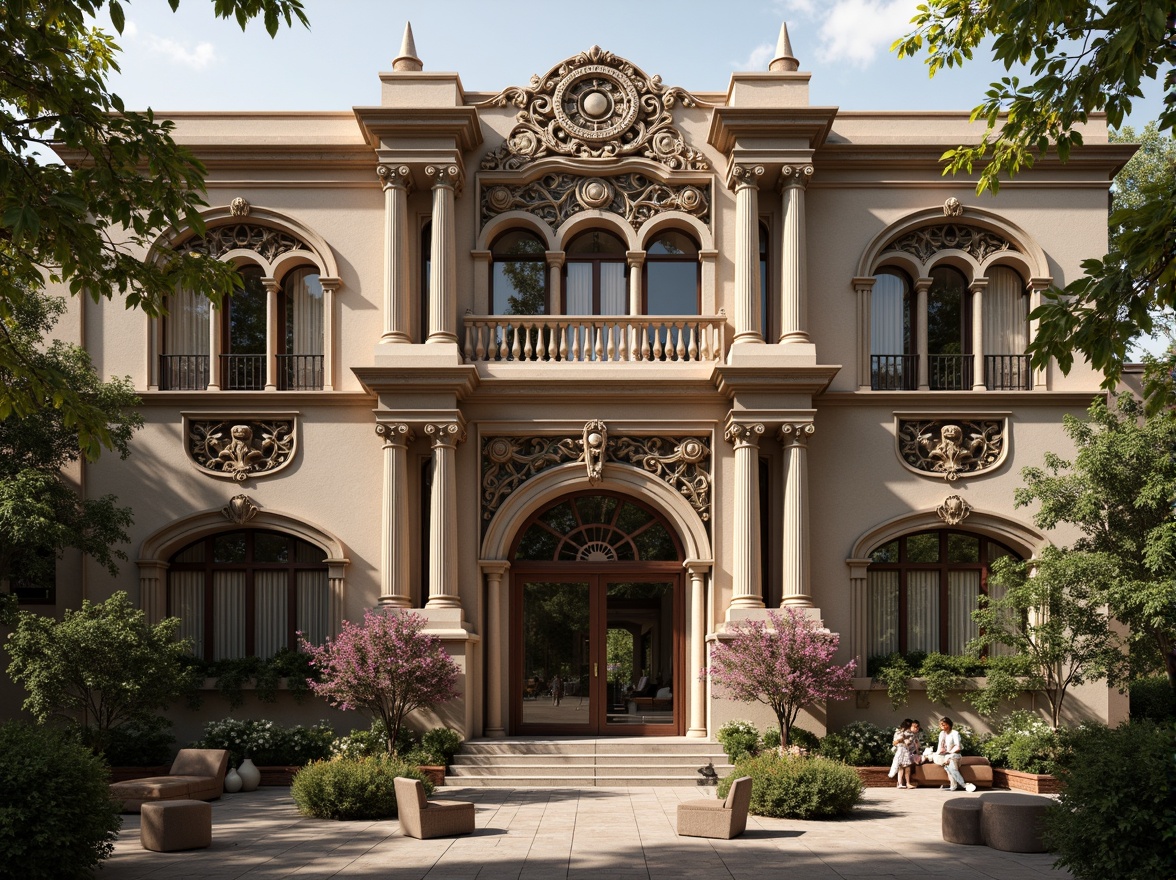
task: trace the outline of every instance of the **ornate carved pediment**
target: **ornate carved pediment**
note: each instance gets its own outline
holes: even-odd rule
[[[503,145],[487,154],[482,161],[482,170],[516,170],[543,156],[564,156],[585,159],[613,159],[631,156],[644,156],[675,170],[709,171],[709,164],[702,154],[686,145],[680,132],[673,125],[672,108],[678,103],[689,108],[703,103],[681,88],[664,86],[658,76],[651,77],[626,60],[596,46],[551,68],[543,77],[533,76],[528,87],[509,87],[481,106],[517,106],[516,124]]]
[[[1007,421],[1004,417],[959,419],[943,418],[916,419],[898,417],[896,435],[899,457],[908,469],[925,476],[941,477],[949,481],[990,471],[1002,463],[1007,453]]]
[[[292,461],[296,451],[296,421],[294,417],[235,417],[225,418],[185,416],[184,434],[187,454],[201,471],[212,476],[243,482],[250,478],[273,475]]]
[[[888,243],[884,251],[898,250],[909,253],[924,262],[941,250],[956,249],[966,252],[978,261],[982,261],[993,252],[1004,250],[1019,250],[1012,242],[995,232],[961,223],[942,223],[904,233]]]
[[[621,215],[635,230],[655,215],[668,211],[678,211],[690,214],[709,224],[710,218],[710,184],[666,184],[638,172],[589,178],[567,173],[551,173],[524,185],[495,184],[482,193],[481,220],[483,226],[496,216],[511,210],[524,210],[541,219],[554,229],[576,214],[590,208]]]
[[[189,238],[174,249],[179,253],[200,253],[218,259],[232,250],[241,249],[253,251],[269,262],[290,251],[299,250],[310,250],[305,243],[296,237],[284,232],[256,224],[239,223],[220,226],[206,230],[205,235]]]
[[[571,462],[584,463],[588,470],[588,481],[593,484],[599,480],[604,463],[638,467],[664,481],[688,501],[705,523],[710,520],[710,450],[708,438],[703,436],[675,437],[609,436],[602,423],[589,422],[580,437],[517,437],[503,436],[482,438],[482,473],[481,496],[483,530],[506,499],[526,481],[552,467]]]

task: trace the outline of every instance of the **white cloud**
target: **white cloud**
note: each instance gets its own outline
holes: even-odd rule
[[[775,45],[771,43],[765,43],[757,46],[752,50],[746,60],[742,62],[733,62],[734,69],[741,71],[760,71],[767,70],[769,64],[775,54]]]
[[[190,48],[173,39],[150,34],[144,34],[147,47],[153,54],[165,56],[174,63],[197,70],[204,69],[217,59],[215,48],[211,42],[201,42],[196,44],[194,48]]]
[[[138,34],[138,28],[134,21],[130,20],[125,20],[124,27],[122,34],[122,39],[133,40]]]
[[[846,63],[865,68],[881,53],[886,53],[893,42],[912,28],[910,22],[917,10],[916,0],[836,0],[824,15],[819,29],[820,43],[818,54],[822,61]]]

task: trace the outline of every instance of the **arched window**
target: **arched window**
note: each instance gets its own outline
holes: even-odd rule
[[[870,352],[871,356],[871,387],[876,390],[910,390],[917,387],[918,357],[914,352],[913,311],[911,285],[904,273],[887,269],[877,273],[871,296]]]
[[[492,252],[491,292],[493,315],[547,315],[548,275],[546,268],[545,245],[534,233],[524,230],[513,230],[502,235],[493,243]]]
[[[268,658],[284,647],[297,648],[296,632],[301,632],[310,642],[319,643],[329,635],[329,583],[325,552],[311,544],[288,534],[258,529],[219,533],[199,540],[178,551],[168,562],[168,613],[181,619],[180,636],[193,639],[196,656],[212,661],[251,656]]]
[[[699,311],[699,290],[700,270],[698,245],[687,235],[678,231],[667,231],[658,235],[649,245],[644,265],[645,275],[645,298],[644,315],[696,315]]]
[[[626,247],[619,237],[603,230],[590,230],[577,236],[567,245],[565,269],[566,276],[564,313],[570,315],[624,315],[629,313],[628,293],[626,279]]]
[[[1001,265],[987,271],[988,284],[982,295],[985,366],[985,385],[990,389],[1027,389],[1032,386],[1026,350],[1028,343],[1028,312],[1029,298],[1025,283],[1015,270]]]
[[[659,515],[632,499],[608,494],[585,494],[558,502],[537,514],[518,540],[513,557],[517,561],[602,562],[675,561],[682,557],[674,535]]]
[[[245,285],[225,300],[222,330],[222,387],[228,390],[261,390],[265,388],[266,366],[267,313],[267,292],[263,283],[264,271],[257,265],[246,265],[238,269]]]
[[[278,385],[280,390],[317,390],[323,387],[324,319],[323,290],[317,268],[301,267],[288,274],[283,282],[282,321],[285,331],[278,356],[279,378]]]
[[[956,390],[969,388],[973,385],[972,372],[970,316],[968,287],[965,277],[957,270],[948,266],[939,266],[931,270],[932,283],[927,294],[927,322],[929,382],[931,390]]]
[[[867,657],[883,656],[895,652],[939,652],[949,654],[962,654],[968,641],[979,635],[971,614],[978,606],[978,596],[988,592],[988,574],[991,564],[1001,556],[1018,555],[1003,545],[983,536],[950,529],[940,529],[907,535],[890,541],[872,550],[867,583]]]

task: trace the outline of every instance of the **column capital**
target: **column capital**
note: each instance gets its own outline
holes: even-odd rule
[[[479,560],[478,564],[480,569],[484,575],[500,579],[509,571],[511,565],[508,560]]]
[[[342,286],[342,278],[331,276],[320,276],[319,281],[323,290],[327,292],[337,292]]]
[[[415,434],[410,425],[403,423],[380,422],[375,427],[376,434],[383,440],[386,446],[406,446],[415,439]]]
[[[264,277],[260,279],[263,286],[267,293],[275,293],[280,291],[281,287],[280,283],[274,277]]]
[[[454,190],[455,194],[460,192],[463,181],[462,169],[457,164],[445,164],[443,165],[427,165],[424,170],[426,175],[434,180],[432,184],[434,189],[441,187],[447,187]]]
[[[556,251],[545,251],[545,258],[546,264],[549,269],[562,269],[566,261],[566,253],[562,250]]]
[[[972,292],[983,292],[989,284],[989,279],[981,277],[982,278],[974,278],[969,285],[969,290]]]
[[[779,438],[786,447],[798,446],[807,447],[809,438],[816,431],[812,422],[785,422],[779,430]]]
[[[759,178],[763,176],[765,172],[764,166],[751,164],[733,164],[729,169],[727,183],[728,187],[737,191],[750,188],[758,189],[759,183]]]
[[[705,575],[712,570],[714,563],[712,559],[689,558],[683,561],[683,566],[687,571],[691,577],[700,577]]]
[[[1035,276],[1029,278],[1028,285],[1029,289],[1033,291],[1039,291],[1047,289],[1053,286],[1054,280],[1052,276]]]
[[[814,172],[814,167],[810,164],[799,164],[782,166],[778,187],[781,192],[788,188],[806,188]]]
[[[376,168],[376,173],[381,183],[382,188],[386,191],[393,188],[402,189],[406,194],[412,191],[413,187],[410,168],[406,165],[393,165],[379,164]]]
[[[862,293],[871,292],[877,281],[876,276],[857,276],[851,279],[851,284],[856,293]]]
[[[934,279],[927,277],[921,277],[914,280],[914,288],[917,293],[929,291],[934,282]]]
[[[627,264],[630,269],[635,268],[641,268],[645,261],[646,253],[643,251],[626,251],[626,256]]]
[[[429,423],[424,426],[424,432],[430,439],[434,449],[445,447],[455,448],[458,443],[463,442],[466,438],[465,426],[457,422],[446,422],[444,423]]]
[[[765,431],[765,425],[761,423],[742,423],[730,421],[725,431],[724,438],[733,443],[736,449],[748,447],[757,448],[760,437]]]

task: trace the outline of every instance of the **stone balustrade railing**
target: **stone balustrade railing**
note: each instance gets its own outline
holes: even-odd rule
[[[721,362],[724,358],[724,330],[727,319],[722,316],[465,316],[464,359],[468,362],[621,362],[646,361]]]

